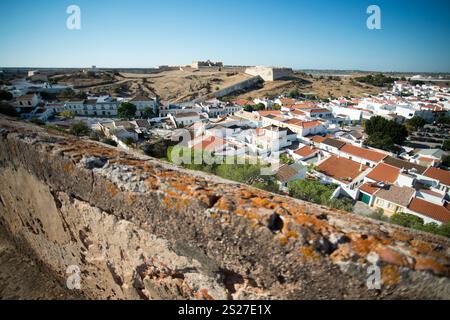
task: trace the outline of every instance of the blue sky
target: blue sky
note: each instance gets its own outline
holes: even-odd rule
[[[321,0],[144,0],[16,0],[12,1],[0,1],[0,66],[7,67],[31,66],[36,67],[83,67],[93,65],[101,67],[149,67],[165,64],[188,64],[193,60],[209,59],[222,61],[226,64],[286,66],[305,69],[350,69],[392,71],[434,71],[450,72],[450,0]],[[381,7],[382,30],[369,30],[366,26],[366,8],[373,3]],[[76,3],[81,9],[81,30],[67,30],[66,25],[66,7]]]

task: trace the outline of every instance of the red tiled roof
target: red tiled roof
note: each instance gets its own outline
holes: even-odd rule
[[[219,137],[213,136],[208,136],[210,137],[205,137],[202,141],[195,145],[194,144],[194,149],[197,150],[201,149],[202,150],[207,150],[212,151],[220,147],[221,147],[227,143],[225,140]]]
[[[244,105],[256,105],[253,101],[249,100],[241,99],[235,99],[237,100],[233,100],[233,102],[234,104],[243,106]]]
[[[368,182],[367,182],[360,187],[360,191],[364,192],[371,195],[375,194],[376,192],[380,190],[380,187],[376,186],[376,184]]]
[[[387,155],[373,150],[366,149],[349,144],[347,144],[340,149],[341,151],[354,156],[369,160],[377,163],[387,157]]]
[[[302,157],[304,157],[309,156],[318,152],[320,151],[316,148],[308,146],[305,146],[295,151],[294,153]]]
[[[309,128],[317,126],[322,125],[322,122],[318,121],[307,121],[309,122],[304,122],[302,123],[302,127],[307,128]]]
[[[431,167],[425,171],[424,176],[426,176],[435,179],[439,181],[443,184],[448,185],[450,186],[450,171],[448,171],[432,167]]]
[[[319,109],[314,109],[309,112],[311,113],[322,113],[331,112],[330,110],[323,108]]]
[[[345,158],[341,157],[331,156],[323,162],[318,166],[318,170],[322,173],[346,184],[350,183],[364,171],[369,167],[362,165],[362,172],[361,169],[361,164]]]
[[[310,137],[310,140],[316,143],[322,143],[325,139],[326,141],[327,137],[324,137],[316,135],[317,136],[314,136]]]
[[[445,223],[450,221],[450,210],[443,206],[437,205],[421,199],[417,198],[413,198],[411,202],[408,207],[412,211],[428,217],[441,222]]]
[[[380,182],[389,183],[395,183],[400,173],[400,169],[383,163],[379,163],[367,176],[367,178]]]
[[[296,102],[296,100],[295,99],[287,98],[283,98],[279,100],[282,102],[280,103],[285,104],[295,104]]]
[[[280,110],[266,110],[262,111],[258,111],[258,114],[261,116],[266,116],[270,115],[277,116],[281,116],[282,114]]]

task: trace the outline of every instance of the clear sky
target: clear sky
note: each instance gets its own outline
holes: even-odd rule
[[[226,64],[287,66],[299,69],[350,69],[388,71],[411,71],[450,72],[450,0],[444,0],[213,0],[7,0],[1,0],[0,5],[0,67],[83,67],[94,65],[101,67],[150,67],[166,64],[172,65],[189,64],[194,60],[220,60]],[[366,26],[367,15],[366,10],[370,4],[380,5],[382,30],[369,30]],[[73,3],[81,8],[81,30],[67,30],[66,25],[67,15],[66,8]]]

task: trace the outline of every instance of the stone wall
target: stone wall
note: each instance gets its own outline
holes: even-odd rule
[[[237,91],[244,90],[250,88],[254,86],[260,82],[262,82],[262,79],[258,76],[254,77],[252,77],[234,84],[232,85],[217,91],[214,94],[216,98],[220,98],[231,94]]]
[[[255,67],[250,67],[245,70],[245,74],[246,73],[250,75],[257,76],[261,77],[264,81],[273,81],[285,78],[292,76],[292,72],[293,72],[291,68],[279,68],[267,67],[257,66]]]
[[[0,126],[0,223],[19,250],[50,270],[62,284],[66,283],[68,266],[78,266],[81,272],[81,290],[77,293],[86,298],[111,299],[334,299],[450,298],[450,252],[448,239],[408,230],[365,218],[276,195],[204,174],[184,170],[150,158],[123,152],[102,144],[57,133],[24,123],[1,118]],[[366,285],[369,268],[374,265],[379,267],[382,283],[380,290],[369,290]]]

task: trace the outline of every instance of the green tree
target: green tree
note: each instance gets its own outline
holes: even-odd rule
[[[79,121],[72,124],[69,129],[69,133],[76,136],[85,136],[89,135],[91,130],[90,129],[85,122],[81,121]]]
[[[76,115],[74,111],[69,110],[66,110],[62,111],[59,115],[62,117],[66,119],[71,119],[75,118],[75,114]]]
[[[154,118],[156,116],[154,112],[153,113],[153,109],[149,107],[145,107],[142,111],[142,117],[145,118]]]
[[[280,161],[281,163],[290,165],[294,163],[294,161],[288,154],[284,153],[280,155]]]
[[[441,163],[442,161],[442,165],[444,165],[446,167],[450,167],[450,155],[444,155],[442,158]]]
[[[410,132],[418,130],[420,128],[424,127],[427,122],[426,123],[425,119],[419,116],[414,116],[414,117],[408,120],[407,119],[406,126],[407,128]]]
[[[12,105],[8,104],[9,103],[0,102],[0,114],[4,114],[4,115],[16,117],[18,116],[18,112],[16,110]]]
[[[367,144],[374,147],[386,150],[391,150],[394,148],[394,144],[402,144],[405,140],[408,135],[408,132],[405,126],[391,120],[388,120],[380,116],[376,116],[364,122],[364,126],[365,130],[369,137],[365,144]]]
[[[13,95],[9,92],[4,90],[0,90],[0,101],[9,101],[13,99]]]
[[[124,139],[124,143],[128,146],[132,146],[134,143],[134,139],[131,137],[127,137]]]
[[[450,151],[450,140],[445,140],[443,144],[442,149],[445,151]]]
[[[106,138],[102,140],[101,141],[101,142],[112,146],[117,147],[117,142],[110,138]]]
[[[414,215],[409,214],[401,212],[397,213],[395,213],[390,219],[391,222],[398,225],[409,228],[417,229],[421,229],[422,228],[424,224],[424,220]]]
[[[123,102],[125,103],[121,103],[117,110],[118,117],[122,119],[126,119],[130,120],[134,118],[136,114],[137,109],[135,105],[131,103],[127,102]]]
[[[450,116],[446,116],[442,115],[438,117],[436,121],[439,124],[450,124]]]

